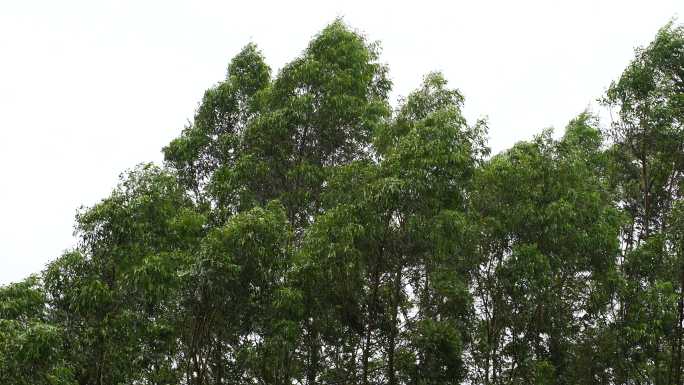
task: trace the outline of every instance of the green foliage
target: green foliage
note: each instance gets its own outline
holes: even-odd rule
[[[0,364],[0,382],[21,385],[37,384],[74,384],[71,368],[62,358],[63,329],[49,322],[45,299],[45,293],[37,276],[31,276],[24,281],[0,287]]]
[[[387,67],[379,61],[379,47],[337,19],[314,37],[302,54],[273,75],[258,47],[250,43],[229,62],[226,78],[206,91],[192,122],[163,149],[165,166],[142,164],[121,176],[121,183],[102,201],[79,212],[76,219],[77,246],[50,263],[41,274],[0,288],[0,384],[130,384],[351,384],[372,385],[485,384],[682,384],[684,313],[684,115],[684,28],[669,22],[610,87],[602,102],[618,113],[609,129],[601,129],[598,119],[585,111],[569,122],[562,137],[555,139],[550,129],[490,158],[486,121],[467,122],[462,113],[464,96],[439,73],[432,73],[392,111],[388,98],[391,88]]]

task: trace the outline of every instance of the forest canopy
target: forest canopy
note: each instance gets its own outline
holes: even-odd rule
[[[585,111],[569,122],[560,138],[547,130],[496,155],[489,154],[486,120],[468,122],[463,115],[464,96],[438,72],[425,75],[421,86],[392,106],[388,67],[381,62],[379,45],[337,19],[316,35],[302,53],[274,74],[257,46],[249,43],[230,61],[225,78],[206,91],[192,121],[163,149],[164,165],[142,164],[125,173],[111,195],[76,215],[77,245],[25,280],[0,287],[0,384],[30,385],[181,384],[187,385],[250,384],[402,385],[459,384],[683,384],[684,261],[684,26],[670,21],[648,46],[639,48],[622,74],[609,87],[599,102],[613,114],[608,123]]]

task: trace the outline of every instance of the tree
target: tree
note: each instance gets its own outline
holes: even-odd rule
[[[0,381],[20,385],[27,384],[54,384],[67,385],[74,384],[72,372],[69,362],[64,359],[64,352],[61,347],[63,336],[63,330],[50,322],[46,304],[44,291],[39,278],[34,275],[20,282],[0,287],[0,363]]]
[[[617,294],[615,328],[620,355],[615,362],[618,381],[624,383],[629,379],[637,377],[654,379],[655,383],[681,383],[681,357],[677,358],[682,333],[681,316],[675,314],[678,292],[681,298],[682,280],[670,274],[679,269],[666,238],[673,205],[682,198],[681,191],[684,162],[684,30],[671,22],[659,31],[654,41],[646,48],[637,50],[636,56],[618,80],[611,85],[604,100],[607,105],[618,109],[618,116],[608,133],[612,141],[610,175],[616,190],[618,203],[629,219],[622,232],[621,280]],[[676,317],[680,318],[678,326],[674,327]]]
[[[600,172],[602,168],[601,138],[589,115],[583,114],[568,124],[565,135],[560,141],[553,140],[548,130],[531,142],[518,143],[510,150],[491,159],[477,174],[472,210],[472,221],[480,226],[479,265],[474,274],[476,317],[474,355],[476,362],[475,380],[484,384],[524,383],[533,377],[544,383],[554,378],[555,383],[581,383],[578,371],[587,368],[572,368],[580,357],[578,351],[585,342],[606,308],[602,304],[605,281],[610,275],[618,248],[617,237],[620,221]]]
[[[248,44],[230,61],[226,78],[206,91],[192,122],[163,149],[165,165],[142,164],[123,174],[118,186],[101,202],[80,210],[76,218],[77,245],[50,263],[41,274],[0,288],[0,381],[10,384],[104,385],[109,384],[181,385],[262,384],[290,385],[573,384],[682,384],[682,348],[684,332],[684,133],[682,126],[684,99],[684,27],[667,24],[609,88],[603,102],[617,113],[607,130],[588,112],[580,113],[557,139],[550,129],[490,158],[486,121],[467,122],[462,111],[465,97],[438,72],[426,74],[421,85],[391,108],[388,98],[391,87],[387,67],[379,62],[379,47],[337,19],[313,38],[304,52],[274,75],[256,45]]]

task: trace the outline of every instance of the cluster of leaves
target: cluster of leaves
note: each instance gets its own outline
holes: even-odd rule
[[[387,99],[391,88],[386,67],[378,62],[378,47],[337,20],[320,32],[300,56],[273,76],[256,45],[249,44],[229,63],[227,78],[206,92],[192,123],[164,149],[165,166],[142,165],[129,172],[110,196],[77,215],[78,246],[49,264],[43,274],[0,288],[0,383],[98,385],[111,384],[389,384],[682,384],[684,301],[684,27],[668,23],[610,87],[603,102],[619,116],[608,129],[600,129],[596,118],[585,112],[570,122],[559,140],[548,131],[490,158],[484,120],[469,124],[461,112],[464,99],[438,72],[426,75],[423,84],[392,109]]]

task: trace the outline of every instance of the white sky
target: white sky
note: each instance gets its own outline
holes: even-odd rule
[[[274,70],[301,53],[313,35],[339,15],[349,24],[383,45],[382,61],[389,63],[395,96],[408,94],[428,71],[439,70],[466,95],[466,114],[470,119],[489,116],[491,145],[496,152],[551,126],[561,130],[573,116],[592,105],[632,58],[634,47],[647,44],[670,18],[684,13],[684,1],[519,1],[293,1],[68,1],[0,0],[0,284],[18,280],[40,269],[75,243],[72,234],[74,213],[80,205],[91,205],[107,195],[117,182],[118,173],[140,162],[162,160],[160,149],[179,133],[186,121],[191,118],[204,90],[225,76],[227,61],[251,40],[259,45]]]

